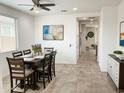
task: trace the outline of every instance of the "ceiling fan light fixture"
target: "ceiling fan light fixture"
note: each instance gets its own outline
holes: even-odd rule
[[[39,13],[41,9],[42,8],[40,8],[36,6],[34,6],[33,10],[35,13]]]
[[[37,6],[34,6],[34,10],[39,10],[42,9]]]
[[[40,11],[36,10],[33,11],[36,13],[40,13]]]
[[[84,17],[81,19],[85,20],[88,20],[88,17]]]
[[[77,11],[79,9],[75,7],[74,9],[73,7],[73,11]]]

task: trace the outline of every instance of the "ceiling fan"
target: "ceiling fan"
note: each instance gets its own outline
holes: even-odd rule
[[[29,10],[31,11],[36,10],[38,8],[39,9],[43,9],[47,11],[50,11],[50,9],[46,7],[55,6],[55,4],[53,3],[44,3],[42,4],[39,2],[43,0],[33,0],[31,1],[35,4],[33,5],[23,4],[19,4],[17,5],[24,6],[34,6]]]

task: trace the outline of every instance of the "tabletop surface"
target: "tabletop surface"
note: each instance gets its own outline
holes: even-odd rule
[[[39,55],[29,54],[21,56],[20,58],[23,58],[25,62],[26,63],[30,63],[34,62],[32,63],[40,61],[44,59],[45,54],[49,54],[50,53],[46,52],[44,53],[43,53]]]

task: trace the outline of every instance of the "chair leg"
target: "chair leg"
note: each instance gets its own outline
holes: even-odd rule
[[[48,74],[51,80],[52,80],[52,72],[51,67],[48,72],[50,74]]]
[[[43,84],[44,88],[46,88],[45,81],[45,71],[43,71]]]
[[[29,87],[30,83],[30,77],[28,77],[27,80],[27,84]]]
[[[38,80],[41,80],[41,75],[39,71],[38,74]]]
[[[54,61],[53,69],[54,77],[56,77],[55,68],[55,63]]]
[[[24,80],[20,80],[20,88],[23,89],[24,87]]]
[[[53,68],[54,77],[56,77],[55,68]]]
[[[37,73],[37,83],[39,79],[39,72],[35,72]]]
[[[18,81],[17,78],[15,83],[17,86]]]
[[[24,93],[26,93],[26,80],[24,78]]]
[[[13,88],[12,90],[13,86],[13,79],[11,77],[11,93],[13,93]]]
[[[33,75],[32,73],[30,80],[30,84],[33,84]]]
[[[11,88],[11,93],[13,93],[13,90]]]
[[[49,71],[48,73],[48,81],[49,83],[51,79],[51,75]]]

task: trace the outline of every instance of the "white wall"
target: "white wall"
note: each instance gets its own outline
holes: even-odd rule
[[[124,0],[122,0],[118,6],[118,20],[119,24],[117,25],[119,25],[121,21],[124,21],[124,11],[123,13],[124,7]]]
[[[124,7],[124,0],[122,0],[116,9],[116,7],[104,7],[101,12],[101,19],[100,26],[101,26],[99,34],[99,43],[98,41],[99,45],[98,50],[99,50],[98,57],[99,55],[98,59],[100,67],[102,71],[106,71],[107,63],[106,65],[107,59],[107,55],[111,53],[114,53],[112,52],[116,49],[119,49],[123,51],[124,53],[124,47],[121,47],[119,44],[120,34],[119,36],[120,30],[120,22],[123,21],[124,21],[124,11],[123,13]]]
[[[113,53],[113,49],[114,51],[116,44],[117,40],[116,36],[117,38],[117,7],[104,7],[103,9],[102,7],[100,22],[101,20],[100,25],[99,39],[98,46],[99,44],[98,48],[98,52],[99,50],[98,55],[98,59],[101,71],[107,71],[107,60],[108,54]]]
[[[99,13],[88,13],[86,14],[82,14],[68,15],[70,14],[62,15],[57,15],[41,16],[35,17],[35,42],[37,43],[41,43],[43,47],[55,47],[55,50],[56,48],[58,52],[57,57],[56,63],[57,61],[57,63],[72,64],[76,64],[76,63],[78,59],[79,52],[77,54],[77,51],[79,51],[79,33],[78,26],[79,26],[78,24],[77,17],[90,16],[99,16]],[[60,25],[58,24],[63,24],[64,26],[64,40],[62,41],[47,41],[43,40],[43,35],[42,30],[43,25]],[[70,46],[71,43],[71,48]]]
[[[85,53],[86,51],[86,25],[84,24],[80,24],[81,27],[80,28],[81,32],[80,30],[81,34],[80,32],[81,41],[79,42],[81,42],[80,49],[81,54],[82,52]]]
[[[44,46],[55,47],[56,50],[57,48],[57,55],[58,53],[57,60],[56,62],[63,63],[68,63],[66,64],[71,63],[69,64],[74,63],[76,63],[76,21],[75,17],[71,16],[72,15],[67,16],[63,15],[53,15],[55,16],[50,16],[36,17],[35,20],[35,41],[40,43]],[[43,37],[42,30],[43,25],[46,25],[44,24],[51,25],[60,25],[60,24],[64,25],[64,40],[62,41],[53,41],[49,40],[51,41],[42,40],[42,35]],[[71,48],[70,46],[71,43]]]
[[[34,17],[28,14],[26,14],[20,11],[18,11],[12,8],[1,5],[0,6],[0,14],[3,15],[16,18],[17,19],[17,23],[18,29],[17,27],[18,31],[18,41],[19,39],[18,45],[19,49],[25,49],[30,47],[34,42]],[[4,76],[8,75],[9,71],[8,73],[8,65],[6,61],[6,57],[11,56],[12,56],[11,52],[7,52],[9,53],[2,53],[0,56],[0,68],[2,68],[3,72],[3,76]]]
[[[119,45],[120,33],[119,35],[120,31],[120,22],[124,21],[124,11],[123,13],[124,9],[124,0],[122,0],[118,6],[118,28],[117,32],[118,30],[117,37],[117,42],[116,49],[122,49],[120,50],[124,51],[124,47],[122,47]]]

